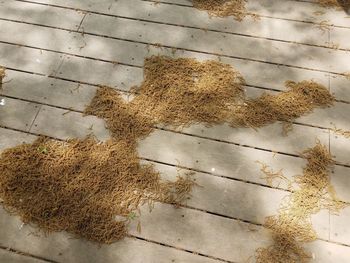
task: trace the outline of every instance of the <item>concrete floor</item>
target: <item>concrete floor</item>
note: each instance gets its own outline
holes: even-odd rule
[[[82,112],[94,95],[98,85],[108,85],[128,92],[129,88],[140,83],[143,78],[142,69],[144,58],[154,54],[203,59],[218,59],[233,66],[242,73],[247,83],[246,91],[249,96],[258,96],[264,92],[282,91],[286,80],[298,81],[312,79],[325,85],[335,95],[337,102],[330,109],[320,109],[309,115],[298,119],[287,137],[282,135],[282,124],[278,123],[254,131],[250,129],[233,129],[225,125],[208,128],[201,125],[195,125],[178,132],[168,129],[159,129],[140,143],[139,153],[142,158],[154,164],[164,178],[171,179],[177,177],[176,164],[197,171],[195,176],[201,187],[195,188],[191,200],[177,209],[167,204],[157,203],[152,213],[142,207],[141,234],[136,229],[136,222],[130,226],[130,236],[120,242],[107,246],[97,246],[83,240],[72,239],[67,233],[42,234],[33,226],[23,225],[19,218],[0,210],[0,262],[131,262],[135,263],[182,262],[194,263],[245,262],[254,255],[256,248],[271,244],[271,233],[261,226],[267,216],[276,214],[282,199],[289,194],[286,184],[276,184],[271,188],[262,177],[257,160],[268,164],[275,170],[282,169],[288,178],[301,173],[306,161],[297,156],[301,151],[316,144],[317,138],[330,149],[337,163],[331,176],[332,182],[341,199],[350,203],[350,140],[330,131],[335,127],[350,131],[350,80],[340,74],[350,71],[350,17],[342,10],[326,10],[314,3],[298,1],[248,0],[248,10],[259,15],[259,20],[247,18],[241,22],[228,18],[210,18],[206,12],[195,10],[187,0],[162,0],[157,4],[149,0],[28,0],[0,0],[0,65],[7,69],[0,97],[5,103],[0,109],[0,150],[26,142],[30,142],[40,135],[47,135],[59,139],[82,137],[92,132],[101,140],[110,137],[103,120],[93,117],[83,117]],[[313,224],[320,239],[305,246],[314,256],[313,262],[350,263],[350,207],[337,215],[323,211],[313,217]]]

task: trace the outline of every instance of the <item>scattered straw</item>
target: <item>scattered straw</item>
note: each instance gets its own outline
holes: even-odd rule
[[[249,127],[258,128],[279,121],[290,123],[294,119],[311,112],[314,108],[330,106],[334,99],[325,87],[311,81],[305,81],[298,83],[287,81],[288,91],[279,93],[275,95],[265,94],[256,99],[246,99],[243,90],[244,78],[229,65],[215,61],[199,62],[193,59],[183,58],[176,59],[163,56],[153,56],[145,60],[144,73],[145,79],[140,87],[134,88],[135,97],[131,102],[127,103],[122,99],[118,91],[107,87],[100,88],[92,102],[85,112],[105,119],[109,128],[112,132],[114,138],[134,141],[139,138],[145,137],[152,131],[154,126],[158,124],[168,125],[179,128],[198,123],[209,125],[228,123],[233,127]]]
[[[175,127],[182,127],[197,123],[204,123],[208,125],[220,124],[229,118],[231,112],[229,105],[242,98],[243,94],[242,85],[244,81],[242,77],[228,65],[215,61],[199,62],[193,59],[175,59],[159,56],[153,56],[145,60],[144,72],[145,78],[140,87],[134,88],[135,97],[131,102],[127,103],[123,100],[117,91],[111,88],[105,87],[100,88],[92,102],[87,108],[85,113],[95,115],[105,119],[108,127],[112,132],[114,138],[134,141],[139,138],[145,137],[153,130],[153,126],[157,124],[171,125]]]
[[[346,130],[338,128],[333,124],[333,128],[330,128],[330,132],[331,130],[334,134],[342,136],[345,138],[349,139],[350,137],[350,130]]]
[[[346,9],[350,8],[350,1],[348,0],[318,0],[318,3],[323,6],[333,8],[333,7],[337,8],[338,7]]]
[[[323,33],[331,31],[330,30],[332,25],[331,25],[329,20],[324,20],[320,22],[321,23],[316,24],[316,27],[320,29]]]
[[[301,116],[312,112],[315,107],[326,107],[332,105],[334,98],[325,87],[312,81],[304,81],[297,83],[291,81],[287,81],[285,86],[289,89],[276,95],[264,94],[260,97],[256,99],[248,99],[243,104],[234,106],[230,122],[233,127],[261,127],[268,124],[271,124],[277,121],[289,122]]]
[[[0,66],[0,79],[4,78],[5,76],[5,68],[4,68]]]
[[[345,130],[336,128],[332,129],[331,129],[335,134],[340,135],[346,138],[350,138],[350,132],[349,130]]]
[[[266,248],[259,248],[256,252],[256,259],[257,263],[276,262],[286,263],[307,262],[312,258],[303,247],[301,243],[314,241],[317,237],[316,233],[311,224],[311,215],[318,213],[321,209],[326,209],[334,213],[338,213],[342,209],[347,206],[338,199],[333,188],[330,183],[329,170],[335,164],[326,147],[317,142],[315,147],[305,150],[302,156],[309,162],[303,170],[303,175],[295,176],[295,182],[300,187],[291,194],[288,200],[280,206],[279,215],[268,217],[265,222],[265,227],[271,230],[273,238],[274,244]]]
[[[146,137],[153,129],[152,126],[154,123],[150,117],[145,114],[140,113],[135,109],[129,105],[115,89],[107,87],[100,87],[97,91],[95,96],[89,106],[85,110],[85,114],[95,115],[106,120],[107,126],[112,133],[114,138],[124,140],[130,143],[135,143],[137,139]]]
[[[333,128],[330,128],[330,132],[331,130],[334,134],[342,136],[345,138],[349,139],[350,137],[350,130],[346,130],[339,128],[335,127],[337,126],[333,124]]]
[[[339,6],[338,0],[318,0],[318,3],[323,6],[326,7],[332,7]]]
[[[25,223],[34,223],[47,232],[65,230],[77,236],[98,242],[110,243],[125,236],[130,214],[145,202],[161,201],[178,204],[188,195],[193,185],[191,178],[180,178],[175,182],[162,182],[159,175],[151,166],[141,165],[137,155],[137,140],[147,136],[159,124],[182,127],[197,123],[203,123],[207,125],[221,124],[227,122],[234,127],[259,127],[278,121],[290,121],[304,114],[311,112],[313,108],[331,105],[333,98],[324,87],[313,82],[287,83],[288,91],[273,95],[266,94],[255,100],[245,98],[243,88],[244,78],[229,65],[214,61],[199,62],[193,59],[153,56],[145,60],[144,73],[145,78],[140,87],[133,88],[134,98],[129,102],[124,101],[118,91],[107,87],[100,87],[85,112],[105,119],[108,127],[111,131],[113,139],[105,143],[98,143],[92,138],[70,140],[64,143],[49,140],[41,138],[32,144],[23,145],[4,151],[0,157],[0,197],[9,211],[20,215]],[[282,176],[271,173],[269,178]],[[115,216],[125,218],[116,221]]]
[[[145,60],[144,73],[145,79],[141,86],[134,91],[138,94],[130,104],[140,112],[152,117],[153,121],[157,123],[162,123],[166,125],[185,126],[196,123],[218,124],[223,122],[229,114],[228,105],[243,97],[243,90],[242,85],[244,81],[240,74],[229,65],[214,61],[199,62],[194,59],[189,59],[183,58],[175,59],[163,56],[154,56]]]
[[[247,15],[245,6],[247,1],[248,0],[192,0],[193,4],[194,7],[203,10],[207,11],[210,15],[215,16],[221,17],[234,16],[236,20],[240,21]]]
[[[256,161],[257,163],[261,165],[260,171],[265,175],[261,177],[262,179],[266,180],[267,184],[270,186],[272,186],[276,179],[279,179],[280,182],[283,181],[287,183],[289,188],[290,186],[291,188],[291,182],[288,178],[284,176],[283,171],[283,169],[280,169],[280,170],[276,172],[271,169],[267,164],[259,161]]]
[[[5,72],[5,68],[4,68],[0,66],[0,90],[2,87],[3,78],[6,76]]]
[[[134,146],[124,141],[108,141],[104,143],[98,143],[90,137],[83,140],[74,139],[66,142],[61,142],[40,138],[32,144],[25,144],[3,151],[0,157],[0,197],[3,201],[4,207],[10,212],[20,215],[24,223],[34,223],[46,232],[57,231],[67,231],[75,236],[102,243],[110,243],[120,239],[126,235],[127,225],[133,218],[134,211],[142,204],[146,202],[161,201],[177,204],[185,199],[193,187],[193,181],[187,177],[181,177],[175,182],[161,181],[159,173],[155,171],[151,165],[141,165]]]

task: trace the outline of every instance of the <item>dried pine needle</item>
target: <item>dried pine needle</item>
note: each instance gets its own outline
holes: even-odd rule
[[[346,9],[350,8],[350,1],[348,0],[318,0],[318,3],[323,6],[326,7],[331,7],[329,8],[336,7],[341,7]]]
[[[283,173],[283,169],[280,169],[280,170],[276,172],[271,169],[267,164],[259,161],[256,161],[257,163],[261,165],[260,171],[265,175],[261,177],[262,179],[266,180],[266,182],[269,186],[273,186],[273,184],[276,179],[280,179],[280,181],[285,181],[290,187],[291,183],[290,180],[286,177],[285,177]]]
[[[2,86],[3,79],[6,75],[5,72],[5,68],[4,68],[0,66],[0,90]]]
[[[130,143],[135,143],[137,139],[146,137],[153,129],[152,127],[154,124],[151,117],[138,111],[136,108],[130,106],[115,89],[107,87],[100,87],[97,91],[95,96],[91,102],[85,110],[85,114],[97,116],[106,120],[107,127],[112,133],[114,138],[124,140]]]
[[[190,177],[179,177],[176,182],[161,181],[159,173],[154,170],[153,166],[140,164],[134,144],[130,144],[122,140],[118,141],[111,140],[104,143],[98,143],[92,136],[82,140],[74,139],[62,142],[40,138],[31,144],[26,144],[5,150],[0,157],[0,197],[6,210],[20,216],[24,223],[33,223],[45,232],[60,231],[66,231],[78,237],[101,243],[110,243],[125,237],[127,230],[127,226],[137,208],[146,202],[163,201],[177,204],[186,199],[194,183]]]
[[[338,0],[318,0],[318,3],[323,6],[326,7],[330,7],[339,6]]]
[[[302,157],[306,159],[308,163],[303,170],[303,175],[295,176],[295,182],[300,187],[291,193],[288,200],[281,204],[278,215],[267,217],[264,226],[271,230],[274,243],[270,246],[266,248],[259,248],[256,252],[256,263],[273,263],[277,262],[284,263],[309,262],[312,256],[302,247],[303,243],[314,241],[317,237],[316,233],[311,224],[311,215],[318,213],[321,209],[326,209],[332,212],[337,213],[347,205],[338,199],[330,182],[329,172],[331,168],[335,163],[326,147],[322,145],[318,142],[315,147],[308,149],[304,151]]]
[[[350,137],[350,132],[349,130],[345,130],[338,128],[335,127],[330,130],[333,131],[336,135],[340,135],[344,137],[349,139]]]
[[[5,76],[5,68],[4,68],[0,66],[0,80],[2,80]]]
[[[332,105],[334,101],[334,98],[324,86],[312,81],[304,81],[297,83],[291,81],[287,81],[286,86],[288,90],[275,95],[265,93],[261,97],[254,99],[246,99],[243,104],[234,105],[230,122],[231,126],[236,127],[251,127],[255,128],[264,126],[276,122],[276,121],[289,122],[299,117],[312,112],[315,107],[327,107]]]
[[[310,254],[303,248],[301,242],[296,239],[300,236],[304,236],[310,239],[313,239],[315,234],[312,229],[310,224],[301,224],[297,221],[294,221],[289,217],[285,215],[271,217],[266,219],[265,226],[271,230],[274,244],[266,248],[261,248],[257,249],[256,254],[256,263],[304,263],[308,262],[311,258]]]
[[[208,125],[228,123],[235,127],[259,127],[278,121],[290,121],[304,114],[311,112],[313,108],[332,105],[333,98],[324,87],[313,82],[287,83],[288,91],[273,95],[266,94],[255,100],[245,98],[243,77],[229,65],[214,61],[199,62],[194,59],[175,59],[163,56],[153,56],[145,60],[144,73],[145,78],[140,86],[132,89],[135,96],[130,102],[125,102],[117,90],[106,87],[99,88],[90,105],[86,108],[85,113],[104,118],[114,138],[104,143],[99,143],[90,137],[83,140],[73,139],[64,143],[41,138],[32,144],[27,144],[6,150],[0,155],[0,196],[6,209],[21,216],[25,223],[34,223],[47,232],[64,230],[76,236],[103,243],[110,243],[125,236],[130,216],[141,204],[159,201],[177,204],[187,198],[194,184],[189,177],[181,177],[175,182],[163,182],[152,166],[141,165],[137,155],[137,141],[151,133],[155,125],[162,124],[181,128],[192,124],[201,123]],[[323,202],[329,207],[336,206],[328,199]],[[126,219],[115,221],[116,217]],[[338,210],[341,203],[337,203]]]
[[[318,28],[323,32],[321,33],[329,32],[331,28],[332,25],[331,25],[329,20],[324,20],[320,22],[315,26]]]
[[[184,58],[176,59],[164,56],[153,56],[145,60],[144,71],[144,80],[140,87],[133,88],[136,97],[129,103],[124,102],[120,95],[116,90],[106,87],[100,88],[92,102],[85,112],[105,119],[109,128],[112,132],[114,138],[132,141],[145,137],[153,130],[154,125],[161,124],[179,128],[198,123],[202,123],[208,126],[218,124],[228,123],[233,127],[249,127],[258,128],[278,121],[289,122],[303,115],[311,112],[315,107],[326,107],[331,105],[334,99],[325,87],[311,81],[305,81],[297,83],[290,81],[286,83],[288,90],[275,95],[265,94],[256,99],[245,98],[243,86],[245,82],[242,76],[229,65],[216,61],[199,62],[194,59]]]
[[[236,20],[240,21],[247,15],[245,6],[247,1],[248,0],[192,0],[193,4],[194,7],[203,10],[207,11],[211,16],[225,17],[230,16],[234,16]]]
[[[140,87],[134,87],[135,98],[129,103],[124,102],[117,90],[106,87],[100,87],[90,105],[86,108],[85,113],[98,116],[105,119],[108,127],[112,132],[113,138],[135,141],[148,135],[156,124],[170,125],[179,128],[193,124],[200,123],[211,125],[224,123],[229,117],[231,113],[229,105],[243,98],[243,78],[229,65],[214,61],[199,62],[193,59],[173,59],[169,57],[153,56],[145,60],[144,72],[145,78]]]
[[[181,126],[185,126],[196,123],[217,124],[222,123],[230,113],[227,105],[243,97],[243,90],[242,85],[244,81],[240,74],[229,65],[214,61],[199,62],[194,59],[184,58],[175,59],[163,56],[153,56],[145,60],[144,73],[145,79],[139,88],[134,91],[138,94],[130,104],[144,114],[151,116],[155,123],[162,123],[166,125]]]

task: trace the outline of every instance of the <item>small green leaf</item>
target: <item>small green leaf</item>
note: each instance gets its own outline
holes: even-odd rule
[[[39,152],[42,153],[47,154],[48,151],[47,150],[44,146],[39,146],[38,149]]]
[[[132,212],[130,212],[128,216],[129,219],[133,220],[137,217],[136,213]]]

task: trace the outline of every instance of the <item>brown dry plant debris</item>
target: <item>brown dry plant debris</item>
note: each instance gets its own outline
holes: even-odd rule
[[[314,108],[331,106],[335,99],[324,86],[312,81],[304,81],[297,83],[291,81],[287,81],[286,86],[288,90],[275,95],[265,93],[260,97],[256,99],[247,99],[242,104],[234,106],[232,113],[232,118],[230,122],[233,127],[259,127],[276,122],[276,121],[289,122],[301,116],[312,112]]]
[[[344,137],[348,139],[350,139],[350,130],[345,130],[334,127],[334,128],[331,129],[331,131],[332,131],[337,135],[343,136]]]
[[[207,11],[210,15],[215,16],[221,17],[234,16],[236,20],[240,21],[247,15],[245,6],[247,1],[248,0],[192,0],[193,4],[194,7],[203,10]]]
[[[341,7],[345,9],[349,9],[350,7],[350,1],[348,0],[318,0],[318,3],[323,6],[326,7]]]
[[[292,182],[283,174],[283,169],[281,169],[278,171],[277,172],[272,170],[267,164],[259,161],[255,161],[261,166],[260,170],[264,175],[260,178],[263,179],[264,179],[269,186],[273,187],[275,185],[273,184],[277,179],[278,181],[278,185],[277,185],[278,187],[280,183],[283,182],[287,183],[288,187],[289,190],[291,187]]]
[[[2,87],[3,78],[6,76],[5,72],[5,68],[4,68],[0,66],[0,90]]]
[[[108,127],[112,132],[114,138],[130,140],[134,141],[139,138],[145,137],[153,130],[153,126],[157,124],[171,125],[175,127],[182,127],[197,123],[204,123],[208,125],[219,124],[225,122],[231,113],[229,106],[243,97],[242,85],[244,81],[242,77],[228,65],[213,61],[199,62],[193,59],[174,59],[167,57],[153,56],[145,60],[144,73],[145,79],[140,87],[134,88],[135,98],[127,104],[118,92],[112,88],[102,87],[98,90],[95,97],[84,113],[95,115],[105,119]]]
[[[65,230],[77,236],[99,242],[110,243],[123,237],[126,232],[127,216],[144,202],[157,200],[177,204],[190,192],[193,182],[188,178],[179,178],[177,182],[161,182],[158,174],[150,166],[140,165],[137,153],[137,140],[146,136],[159,124],[182,127],[197,123],[203,123],[207,125],[220,124],[227,122],[233,126],[258,127],[280,120],[288,121],[311,111],[315,107],[330,105],[332,98],[324,87],[312,82],[288,83],[290,90],[274,95],[264,95],[256,100],[245,99],[243,87],[244,78],[229,65],[214,61],[199,62],[193,59],[174,59],[162,56],[153,56],[145,60],[144,73],[145,78],[140,87],[133,88],[134,98],[129,102],[125,102],[117,90],[106,87],[101,87],[84,113],[104,117],[114,139],[104,143],[98,143],[92,138],[81,140],[74,139],[63,143],[42,138],[32,144],[23,145],[4,151],[0,157],[0,196],[4,201],[4,205],[9,211],[19,214],[26,223],[34,223],[46,231],[56,231]],[[123,216],[126,221],[115,221],[114,216]]]
[[[130,104],[148,116],[152,116],[154,123],[162,123],[166,125],[184,126],[196,123],[216,124],[221,123],[226,119],[230,113],[228,106],[242,97],[244,92],[242,86],[244,83],[242,76],[229,65],[210,60],[203,62],[199,62],[194,59],[186,58],[175,59],[163,56],[154,56],[145,60],[144,73],[145,79],[140,87],[134,90],[138,95]]]
[[[144,71],[144,80],[139,87],[134,88],[135,98],[128,103],[124,101],[119,93],[114,89],[106,87],[101,87],[85,112],[105,119],[108,127],[112,132],[114,138],[135,141],[148,135],[153,129],[154,125],[162,124],[179,128],[198,123],[209,125],[228,123],[233,127],[249,127],[258,128],[279,121],[290,122],[296,118],[309,113],[316,107],[326,107],[331,105],[334,99],[325,87],[312,81],[304,81],[297,83],[287,81],[288,90],[275,95],[265,94],[256,99],[245,98],[243,86],[245,82],[241,75],[229,65],[215,61],[198,62],[194,59],[184,58],[175,59],[163,56],[153,56],[145,60]]]
[[[4,68],[0,66],[0,79],[1,81],[3,77],[4,79],[5,75],[5,68]]]
[[[97,91],[93,99],[86,109],[84,113],[88,115],[95,115],[106,120],[107,126],[112,133],[114,138],[124,140],[129,142],[135,144],[137,139],[146,137],[152,130],[153,123],[151,118],[145,114],[140,113],[132,107],[124,100],[119,92],[112,88],[106,87],[100,87]]]
[[[82,140],[74,139],[63,142],[40,138],[31,144],[25,144],[5,150],[0,157],[0,197],[3,201],[3,206],[11,213],[18,214],[25,223],[33,223],[46,232],[57,231],[66,231],[78,237],[101,243],[110,243],[120,239],[126,235],[127,225],[131,219],[130,215],[142,204],[146,202],[161,201],[177,204],[187,198],[194,182],[188,177],[179,177],[177,182],[161,181],[159,173],[150,165],[141,165],[134,146],[124,141],[115,141],[111,140],[104,143],[98,143],[92,136]]]
[[[321,209],[326,209],[334,213],[338,213],[342,209],[347,206],[338,199],[330,182],[329,172],[331,168],[335,163],[326,147],[322,145],[318,142],[315,147],[305,150],[302,155],[308,162],[306,166],[303,170],[303,175],[295,176],[295,183],[297,183],[299,188],[291,193],[289,197],[281,206],[278,215],[268,217],[265,222],[264,226],[272,231],[273,243],[270,247],[264,248],[259,248],[256,252],[256,259],[257,263],[284,263],[309,262],[311,255],[302,247],[303,243],[314,241],[317,237],[316,233],[311,224],[311,215],[318,213]]]

